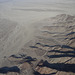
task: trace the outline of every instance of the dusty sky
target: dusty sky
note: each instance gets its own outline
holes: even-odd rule
[[[0,2],[4,2],[15,1],[13,2],[18,1],[31,2],[50,2],[61,3],[59,2],[64,3],[74,3],[75,1],[75,0],[0,0]]]

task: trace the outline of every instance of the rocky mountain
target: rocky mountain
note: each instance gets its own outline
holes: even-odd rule
[[[73,16],[65,14],[60,14],[62,15],[58,15],[55,17],[51,17],[53,18],[46,19],[39,23],[38,24],[38,31],[35,32],[36,34],[34,38],[35,39],[33,39],[26,44],[25,45],[17,54],[14,54],[8,57],[4,57],[4,62],[2,63],[2,67],[0,69],[0,75],[75,75],[75,16]]]

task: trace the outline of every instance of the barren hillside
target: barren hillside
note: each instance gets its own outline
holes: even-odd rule
[[[4,57],[4,62],[0,65],[2,65],[0,69],[0,75],[75,75],[75,16],[74,16],[63,14],[59,15],[55,16],[57,17],[51,17],[53,18],[46,19],[39,23],[38,22],[38,27],[39,27],[37,32],[35,31],[36,34],[34,39],[33,39],[26,44],[25,45],[17,54],[14,54],[8,57]]]

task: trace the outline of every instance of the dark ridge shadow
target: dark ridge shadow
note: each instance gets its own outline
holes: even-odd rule
[[[36,71],[32,74],[37,75],[42,75],[38,72]]]
[[[61,48],[66,48],[71,49],[75,49],[75,48],[71,47],[67,45],[62,45]]]
[[[53,47],[57,46],[61,47],[61,45],[54,45],[52,46],[48,45],[44,45],[40,43],[36,43],[36,46],[38,44],[44,47]]]
[[[36,46],[38,44],[44,47],[44,45],[40,43],[36,43]]]
[[[32,48],[37,48],[39,47],[33,46],[29,46]]]
[[[21,60],[16,63],[21,64],[25,62],[31,63],[32,61],[36,61],[38,59],[34,58],[30,57],[32,56],[28,56],[24,54],[20,54],[16,55],[11,55],[10,57],[16,58],[16,60],[21,58]],[[15,60],[15,62],[16,62],[16,61]]]
[[[38,44],[42,44],[40,43],[35,43]]]
[[[27,58],[23,58],[27,61],[26,62],[36,61],[38,59],[34,58],[33,58],[29,56],[25,57]]]
[[[69,54],[62,54],[58,55],[49,55],[51,56],[47,55],[47,57],[51,58],[55,58],[66,57],[75,57],[75,55]]]
[[[51,46],[47,45],[43,45],[46,47],[57,47],[55,46],[61,47],[61,45],[55,45]]]
[[[48,45],[44,45],[40,43],[36,43],[36,45],[38,44],[44,47],[58,47],[56,46],[63,48],[71,49],[75,49],[75,48],[71,47],[67,45],[54,45],[52,46]],[[36,48],[36,46],[32,46],[34,48]]]
[[[62,53],[57,55],[46,55],[47,57],[49,57],[49,58],[61,58],[61,57],[75,57],[75,48],[74,47],[71,47],[67,45],[61,45],[61,46],[60,45],[56,45],[57,46],[61,47],[61,48],[71,49],[72,51],[60,51],[60,50],[51,50],[47,52],[55,52],[55,53]],[[55,47],[55,45],[53,45]],[[63,54],[62,54],[63,53]]]
[[[35,71],[34,74],[35,75],[52,75],[56,74],[56,72],[48,74],[40,74],[40,73]]]
[[[71,72],[75,73],[75,64],[70,64],[58,63],[49,63],[46,61],[45,61],[42,66],[40,64],[39,66],[42,67],[46,67],[58,70],[58,71]]]
[[[58,47],[56,46],[63,48],[71,49],[75,49],[75,48],[71,47],[67,45],[54,45],[52,46],[46,45],[43,46],[52,47]]]
[[[71,53],[75,54],[75,51],[62,51],[56,50],[52,50],[47,52],[54,52],[63,53],[67,53],[65,54],[70,53]]]
[[[27,56],[24,54],[19,54],[18,56],[16,55],[12,55],[9,57],[18,58],[23,58]]]
[[[75,37],[73,37],[71,38],[69,39],[71,40],[75,39]]]
[[[30,65],[32,61],[36,61],[38,59],[34,58],[33,58],[29,56],[28,56],[24,58],[23,59],[23,60],[19,62],[21,64],[25,62],[28,62]]]
[[[5,73],[11,72],[15,72],[20,73],[20,69],[16,66],[12,67],[4,67],[0,68],[0,73],[7,74]]]
[[[66,35],[70,35],[75,34],[75,32],[72,32],[68,34]]]
[[[75,48],[65,45],[62,45],[61,49],[62,48],[72,49],[74,51],[66,51],[54,50],[48,51],[51,52],[61,53],[61,54],[55,55],[48,55],[46,56],[50,58],[54,58],[67,57],[75,57]],[[62,54],[62,53],[63,53],[64,54]]]

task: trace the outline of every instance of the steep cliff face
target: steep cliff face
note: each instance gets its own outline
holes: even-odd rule
[[[2,65],[2,68],[0,68],[0,75],[6,74],[9,75],[75,75],[75,16],[65,15],[67,14],[63,14],[59,15],[56,15],[58,16],[48,19],[44,20],[44,23],[42,20],[41,27],[40,26],[38,32],[36,32],[36,34],[35,38],[26,44],[18,53],[19,54],[14,54],[8,57],[4,57],[4,61]],[[16,68],[16,72],[15,70]],[[7,68],[4,68],[5,67]]]

